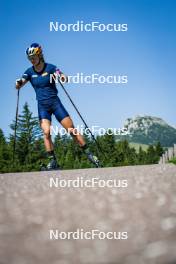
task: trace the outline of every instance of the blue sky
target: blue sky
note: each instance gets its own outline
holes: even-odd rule
[[[1,77],[0,102],[1,106],[0,125],[7,137],[10,132],[9,124],[15,116],[16,100],[16,91],[14,87],[15,79],[21,77],[22,74],[30,65],[25,55],[26,48],[33,42],[37,42],[42,45],[46,61],[56,65],[69,75],[79,72],[86,74],[97,73],[107,75],[128,75],[128,85],[107,84],[96,84],[92,85],[78,84],[72,84],[66,85],[67,90],[90,126],[97,125],[105,128],[110,127],[121,128],[126,118],[142,114],[161,117],[172,126],[176,127],[175,105],[176,91],[175,87],[176,37],[176,2],[169,0],[115,0],[102,1],[98,0],[80,1],[33,1],[25,2],[21,0],[11,1],[0,0],[0,6],[1,12],[0,16],[1,22]],[[94,21],[102,23],[128,23],[128,32],[49,32],[49,21],[64,23],[75,23],[79,20],[88,23]],[[29,83],[20,91],[20,112],[25,102],[29,103],[32,112],[37,116],[37,105],[34,91]],[[58,88],[60,98],[76,124],[82,124],[70,103],[59,86]]]

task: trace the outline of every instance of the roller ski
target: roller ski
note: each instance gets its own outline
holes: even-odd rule
[[[82,148],[88,159],[96,168],[98,168],[102,167],[100,163],[100,162],[96,156],[92,154],[92,153],[86,143]]]
[[[87,158],[88,158],[90,162],[96,166],[96,168],[101,168],[102,167],[100,163],[100,162],[96,156],[91,153],[89,153],[88,155],[87,153]]]

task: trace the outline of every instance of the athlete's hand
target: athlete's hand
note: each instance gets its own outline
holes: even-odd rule
[[[60,76],[60,80],[63,84],[64,83],[68,82],[68,78],[65,74],[61,73]]]
[[[22,79],[17,79],[15,84],[16,88],[16,89],[20,89],[21,88],[23,83]]]

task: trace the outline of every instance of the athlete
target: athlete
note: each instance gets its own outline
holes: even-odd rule
[[[90,161],[97,167],[99,167],[99,163],[98,158],[91,153],[82,135],[78,132],[74,126],[73,122],[67,111],[64,107],[57,95],[58,93],[55,82],[51,80],[50,75],[52,74],[60,79],[61,82],[67,82],[68,79],[66,75],[61,72],[56,66],[45,62],[41,46],[37,43],[33,43],[27,48],[26,53],[29,60],[32,64],[32,67],[28,68],[24,73],[21,78],[16,80],[16,89],[19,89],[23,86],[29,81],[33,87],[36,93],[36,97],[38,104],[38,114],[41,128],[42,128],[44,136],[44,143],[47,154],[48,159],[47,170],[50,170],[59,168],[54,151],[54,148],[50,133],[51,119],[53,113],[56,118],[60,123],[74,139],[85,153]]]

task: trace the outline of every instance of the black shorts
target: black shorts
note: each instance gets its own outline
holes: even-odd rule
[[[38,101],[38,112],[39,120],[44,119],[48,119],[49,121],[53,120],[51,118],[52,114],[54,114],[56,118],[60,123],[64,118],[69,116],[68,112],[66,110],[58,97],[52,97],[52,98],[40,101]]]

